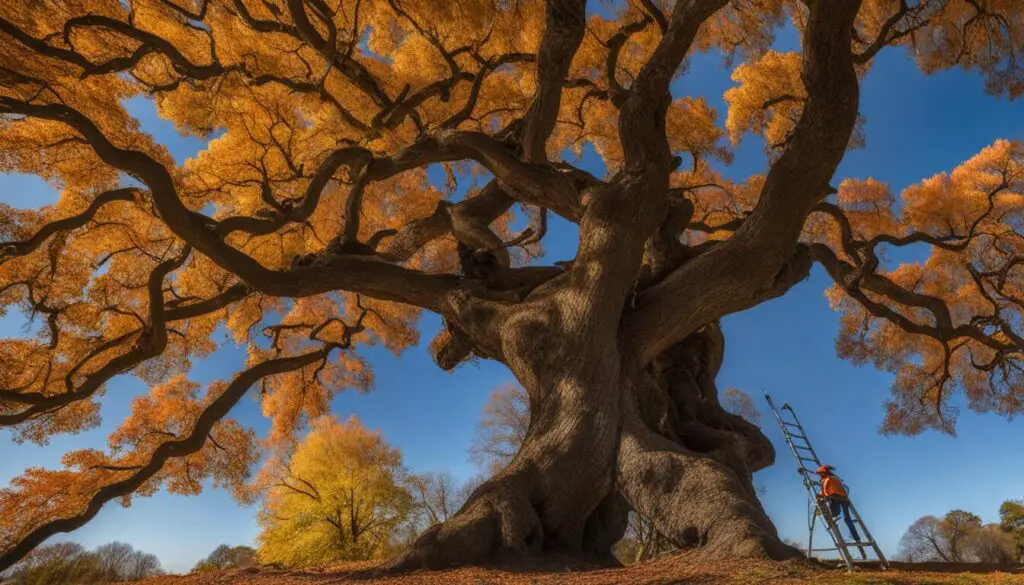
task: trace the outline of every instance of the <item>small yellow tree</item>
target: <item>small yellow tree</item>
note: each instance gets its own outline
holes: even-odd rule
[[[354,415],[345,423],[326,416],[316,420],[309,435],[287,456],[280,456],[271,461],[258,480],[266,495],[259,516],[262,532],[259,537],[259,557],[263,563],[276,563],[290,567],[321,565],[342,561],[380,558],[387,553],[394,531],[410,514],[413,499],[400,482],[403,471],[400,451],[386,443],[380,433],[367,430]]]

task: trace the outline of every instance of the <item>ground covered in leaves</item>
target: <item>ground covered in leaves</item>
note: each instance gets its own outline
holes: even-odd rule
[[[819,567],[804,562],[732,561],[702,564],[690,553],[679,553],[650,562],[619,569],[564,572],[513,572],[479,568],[468,568],[446,571],[422,572],[386,577],[373,574],[371,564],[347,565],[316,570],[289,571],[262,569],[231,570],[182,576],[169,576],[143,581],[139,585],[422,585],[655,585],[683,584],[701,585],[770,583],[779,585],[798,584],[847,585],[912,585],[935,584],[966,585],[1024,584],[1024,566],[986,566],[900,565],[894,570],[884,571],[861,569],[852,574],[842,570]]]

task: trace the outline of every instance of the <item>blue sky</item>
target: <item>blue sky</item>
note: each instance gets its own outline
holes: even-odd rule
[[[1024,444],[1024,423],[962,411],[957,438],[929,433],[914,438],[881,436],[877,433],[892,376],[866,367],[855,367],[837,358],[833,347],[839,316],[830,310],[823,294],[829,283],[825,273],[816,267],[809,278],[784,297],[723,320],[728,347],[719,386],[736,386],[752,394],[764,412],[760,389],[768,388],[779,402],[789,402],[802,418],[821,458],[833,464],[851,487],[855,502],[887,554],[894,555],[901,532],[918,517],[962,507],[995,522],[1001,500],[1024,497],[1024,468],[1009,463],[1019,460],[1019,445]],[[1023,105],[985,95],[981,78],[955,71],[924,77],[900,50],[883,51],[862,87],[861,110],[866,119],[867,148],[848,153],[835,179],[871,176],[889,182],[895,190],[958,164],[998,138],[1024,139]],[[368,352],[376,372],[376,388],[369,394],[343,393],[331,405],[340,418],[355,413],[403,451],[407,466],[414,471],[450,471],[460,479],[477,472],[465,455],[489,390],[513,378],[503,366],[489,362],[470,363],[449,374],[437,369],[422,347],[397,358],[378,348]],[[160,495],[136,500],[128,510],[111,503],[86,527],[55,540],[76,540],[89,547],[118,539],[159,556],[167,569],[183,572],[221,543],[252,544],[257,533],[254,508],[239,507],[225,492],[210,490],[198,497]],[[0,486],[29,466],[57,466],[62,453],[74,448],[99,447],[127,412],[131,398],[147,390],[138,379],[123,376],[112,383],[103,401],[102,427],[80,435],[56,437],[49,446],[15,445],[0,432]],[[766,412],[765,431],[778,448],[777,464],[755,476],[766,492],[763,501],[783,537],[806,542],[806,497],[791,457]],[[724,121],[725,111],[721,95],[732,84],[717,55],[697,55],[673,89],[676,94],[705,95]],[[131,103],[132,114],[182,161],[204,146],[201,141],[179,135],[170,123],[157,118],[151,104],[141,100]],[[54,190],[34,177],[0,175],[0,201],[22,208],[55,200]],[[227,378],[242,365],[244,350],[229,345],[195,367],[192,378],[201,382]],[[738,149],[735,162],[724,172],[737,179],[765,169],[761,142],[749,138]],[[574,257],[575,228],[555,220],[545,243],[551,259]],[[262,432],[267,427],[254,400],[245,400],[232,415]],[[0,337],[23,335],[24,319],[13,313],[0,319]],[[421,322],[425,340],[438,330],[439,319],[426,315]],[[783,34],[776,45],[786,50],[794,46],[793,34]],[[593,156],[583,162],[594,169]]]

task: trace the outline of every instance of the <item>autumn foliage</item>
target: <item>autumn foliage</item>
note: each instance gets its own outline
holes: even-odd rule
[[[380,434],[369,431],[354,417],[343,423],[331,417],[323,417],[314,421],[311,431],[285,460],[269,462],[258,480],[262,489],[268,492],[259,515],[262,531],[259,537],[259,557],[262,562],[290,567],[317,566],[349,560],[379,559],[390,551],[397,527],[407,521],[412,511],[413,499],[403,485],[403,471],[400,452],[383,441]]]
[[[450,369],[474,356],[503,362],[529,393],[531,424],[520,453],[451,520],[428,531],[404,566],[438,566],[485,560],[500,552],[604,558],[630,508],[644,512],[677,544],[696,539],[721,555],[789,556],[749,487],[752,472],[772,463],[772,447],[754,426],[720,408],[714,383],[722,348],[718,319],[783,294],[818,262],[836,282],[829,296],[841,316],[840,355],[891,370],[897,376],[884,428],[902,433],[955,429],[950,396],[960,391],[974,409],[1012,415],[1024,409],[1021,236],[1024,145],[999,139],[961,165],[896,193],[879,180],[832,177],[845,152],[865,139],[858,117],[858,86],[878,52],[900,46],[926,73],[958,66],[980,74],[988,91],[1014,98],[1024,96],[1024,9],[1018,0],[643,0],[605,4],[598,14],[582,0],[9,0],[0,4],[0,172],[39,175],[61,193],[57,203],[29,210],[0,206],[0,308],[36,318],[38,333],[0,342],[0,424],[18,440],[36,442],[97,426],[106,385],[117,375],[135,375],[150,386],[103,448],[71,451],[60,469],[29,468],[0,492],[0,568],[11,565],[53,534],[80,528],[106,503],[167,491],[194,495],[209,481],[243,498],[260,453],[286,447],[345,389],[369,390],[374,376],[358,348],[376,344],[398,354],[420,343],[417,319],[424,309],[443,316],[445,326],[429,346],[439,366]],[[725,113],[672,85],[687,55],[698,51],[719,51],[734,70]],[[180,131],[210,141],[197,156],[179,162],[129,114],[126,103],[147,98]],[[201,386],[190,379],[191,365],[222,345],[221,330],[248,350],[247,367],[229,379]],[[763,135],[769,152],[765,171],[738,182],[718,172],[748,134]],[[554,265],[537,259],[552,214],[580,226],[577,257]],[[229,417],[231,410],[251,388],[272,428],[264,438]],[[800,53],[770,51],[775,30],[785,25],[800,32]],[[600,178],[572,163],[586,145],[594,147],[609,171]],[[906,246],[927,250],[921,261],[890,266],[881,251]],[[660,477],[669,488],[654,490],[639,477]],[[713,503],[685,495],[725,494]]]

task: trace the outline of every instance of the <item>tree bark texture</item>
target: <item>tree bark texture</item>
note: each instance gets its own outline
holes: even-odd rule
[[[722,360],[723,336],[713,323],[672,348],[644,370],[627,376],[609,357],[569,361],[576,369],[575,375],[559,375],[558,370],[539,370],[529,391],[533,416],[524,447],[509,466],[479,488],[453,519],[426,532],[394,567],[399,570],[468,564],[517,562],[524,557],[553,557],[593,564],[614,564],[610,547],[624,535],[628,511],[635,510],[651,518],[658,532],[681,548],[699,548],[710,557],[751,557],[781,559],[800,556],[798,551],[782,543],[756,496],[751,474],[773,463],[774,447],[756,426],[720,407],[714,379]],[[534,356],[543,346],[530,341],[541,336],[521,337]],[[618,369],[618,378],[606,378]]]
[[[38,103],[0,95],[0,113],[60,123],[79,134],[102,162],[146,185],[153,211],[187,247],[180,261],[162,264],[150,278],[150,323],[140,345],[89,377],[75,391],[55,397],[6,393],[27,409],[0,418],[3,427],[92,395],[110,377],[164,351],[168,321],[204,313],[253,293],[294,299],[339,290],[429,310],[443,317],[448,340],[434,353],[438,364],[449,369],[472,355],[504,362],[529,393],[532,423],[519,453],[507,467],[477,489],[455,517],[428,530],[392,568],[403,569],[486,563],[541,556],[602,564],[612,562],[611,545],[623,535],[630,509],[652,519],[658,531],[680,547],[700,547],[707,555],[782,558],[800,554],[781,542],[752,489],[752,473],[774,461],[773,447],[755,426],[721,409],[714,381],[725,349],[718,319],[782,294],[809,274],[811,253],[799,240],[807,215],[824,198],[856,124],[859,90],[850,37],[861,0],[808,0],[801,76],[808,94],[799,121],[766,176],[757,203],[729,239],[688,247],[681,236],[693,217],[694,205],[669,185],[679,161],[670,148],[666,125],[671,83],[703,25],[728,0],[676,0],[669,14],[652,11],[662,37],[627,89],[616,78],[616,59],[610,58],[608,97],[618,109],[618,131],[623,154],[622,167],[603,180],[571,165],[549,161],[546,145],[556,124],[573,59],[586,31],[586,0],[549,0],[537,55],[535,96],[524,116],[494,136],[461,128],[458,114],[391,156],[380,156],[356,144],[337,148],[324,159],[295,206],[267,217],[234,216],[216,220],[188,207],[179,196],[175,175],[160,160],[111,140],[91,118],[65,103]],[[364,186],[430,164],[472,159],[494,177],[476,197],[440,204],[433,214],[358,242],[358,214]],[[309,219],[327,185],[343,166],[356,178],[349,195],[344,231],[326,249],[283,268],[268,268],[226,239],[232,233],[266,234]],[[540,208],[579,225],[580,240],[576,258],[559,266],[511,267],[506,244],[488,227],[514,203]],[[287,2],[294,28],[257,20],[235,4],[246,23],[293,32],[382,107],[372,132],[397,126],[416,107],[404,93],[392,100],[368,72],[332,49],[306,14],[307,1]],[[241,281],[215,298],[164,311],[163,280],[194,250]],[[8,566],[51,535],[82,526],[107,501],[138,489],[167,459],[200,449],[204,435],[165,448],[133,478],[101,490],[84,513],[41,526],[0,561]],[[448,233],[458,242],[460,273],[432,273],[401,265],[428,243]],[[345,340],[304,356],[265,362],[238,378],[240,385],[324,359]],[[1,20],[4,29],[32,49],[91,70],[73,51],[51,47]],[[199,80],[226,73],[219,63],[201,68],[178,60],[174,68]],[[11,254],[27,253],[42,241],[34,238],[8,246]],[[91,218],[94,208],[49,230],[71,228]],[[203,416],[224,417],[236,397]],[[146,40],[153,34],[103,20]],[[102,201],[134,199],[135,194],[111,192]],[[621,34],[650,23],[629,24]]]
[[[679,239],[694,211],[687,201],[667,197],[669,176],[674,166],[664,127],[669,84],[703,21],[726,3],[721,0],[677,1],[660,44],[621,100],[619,131],[625,157],[624,167],[612,180],[581,191],[579,202],[580,245],[570,269],[522,292],[515,302],[476,302],[465,296],[453,301],[459,344],[507,364],[530,396],[531,424],[521,450],[508,467],[480,487],[452,520],[425,533],[393,567],[399,569],[485,563],[536,555],[561,556],[593,562],[610,562],[610,545],[624,533],[629,508],[651,518],[659,532],[680,547],[698,547],[709,557],[790,558],[801,554],[780,541],[752,486],[752,473],[774,462],[773,446],[756,426],[721,409],[715,384],[725,345],[717,319],[782,294],[809,274],[810,252],[797,242],[807,213],[825,194],[853,130],[858,106],[858,84],[850,51],[850,32],[860,0],[836,0],[811,2],[802,68],[809,99],[787,149],[768,174],[758,205],[731,239],[697,252]],[[551,26],[545,35],[568,34],[565,27]]]

